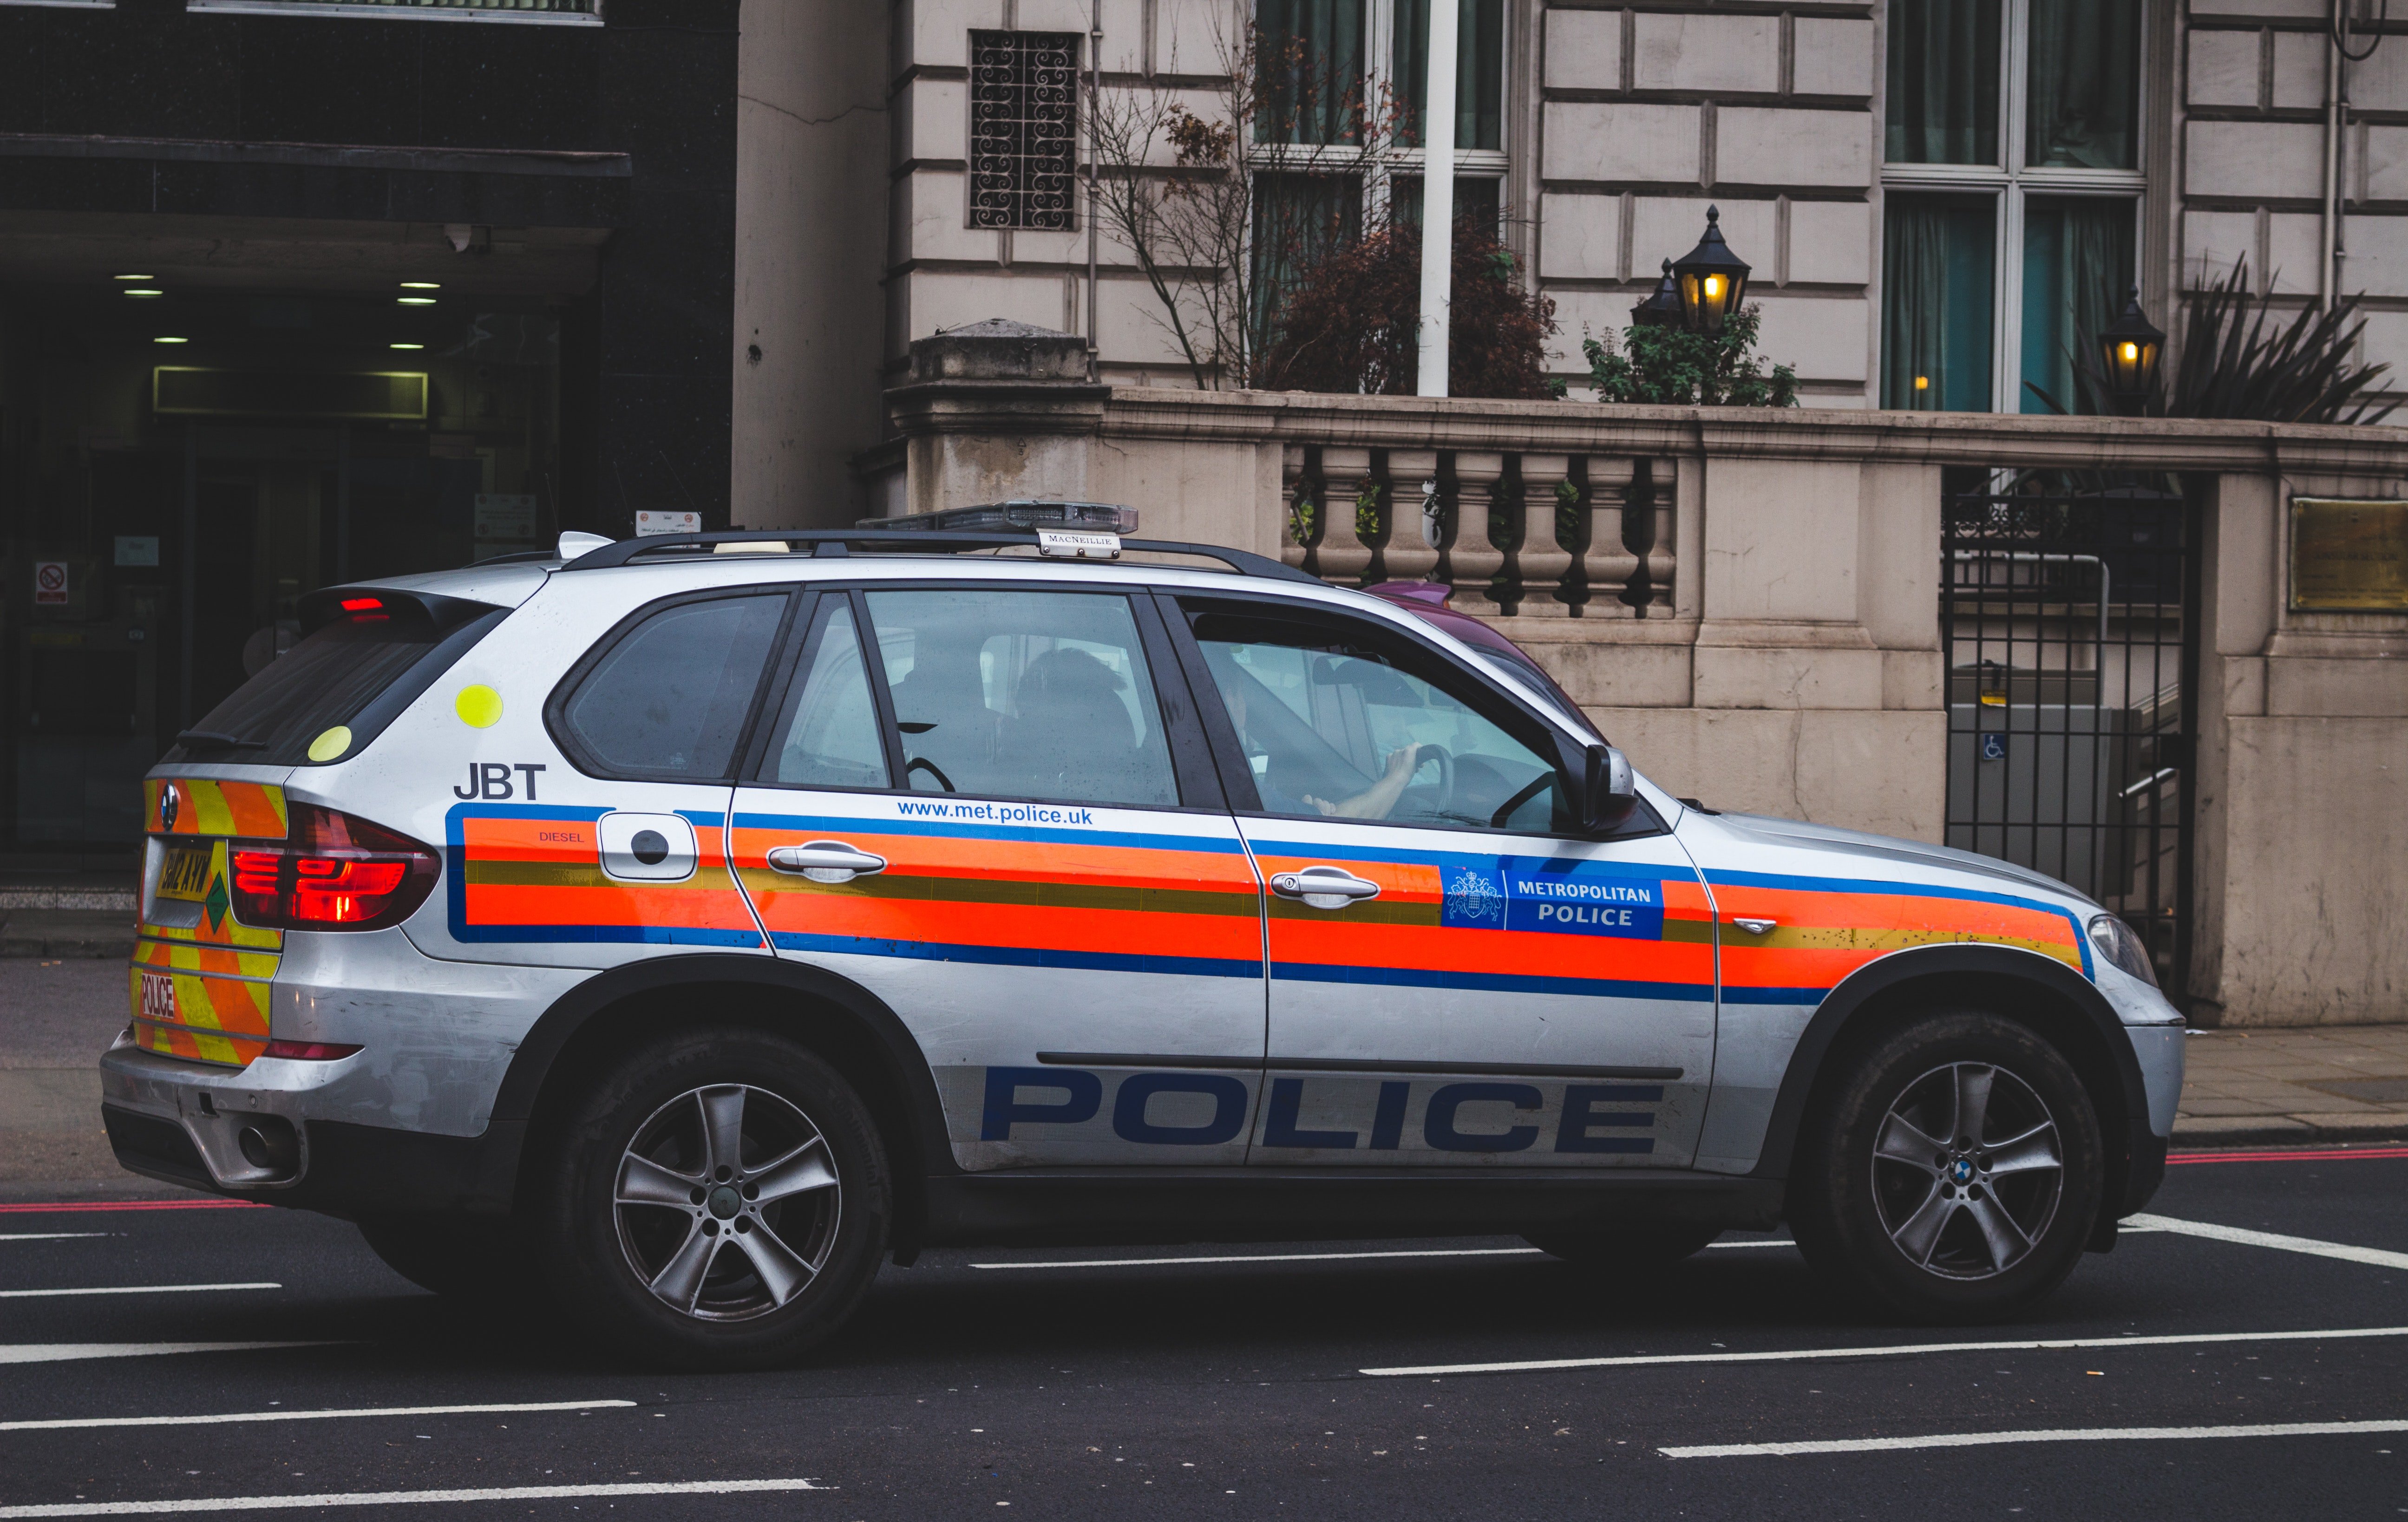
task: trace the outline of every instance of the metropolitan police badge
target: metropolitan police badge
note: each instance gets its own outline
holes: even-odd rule
[[[1458,870],[1447,883],[1442,922],[1449,926],[1503,928],[1505,898],[1495,876],[1469,869]]]

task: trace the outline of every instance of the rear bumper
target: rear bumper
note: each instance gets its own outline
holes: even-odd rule
[[[384,1213],[453,1211],[499,1213],[509,1208],[523,1126],[497,1122],[475,1136],[452,1136],[366,1125],[310,1113],[321,1092],[343,1063],[286,1063],[265,1058],[241,1070],[209,1068],[159,1056],[128,1045],[115,1048],[102,1059],[104,1123],[120,1165],[138,1174],[233,1197],[351,1216]],[[263,1165],[243,1153],[244,1130],[281,1131],[292,1142],[291,1157]]]

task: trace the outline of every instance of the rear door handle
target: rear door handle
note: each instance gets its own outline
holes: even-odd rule
[[[801,875],[811,881],[826,883],[841,883],[858,876],[882,872],[888,864],[886,858],[856,849],[844,841],[818,840],[796,846],[775,847],[766,854],[769,866],[778,871]]]
[[[1272,891],[1283,897],[1300,900],[1310,907],[1326,910],[1341,909],[1354,902],[1378,897],[1381,890],[1377,883],[1354,876],[1342,869],[1330,866],[1312,866],[1295,872],[1277,873],[1269,879]]]

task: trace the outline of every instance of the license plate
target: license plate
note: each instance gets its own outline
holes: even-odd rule
[[[180,845],[169,849],[162,871],[157,894],[162,897],[197,902],[204,899],[212,860],[212,851],[208,845]]]
[[[139,976],[139,1016],[146,1020],[177,1023],[175,987],[171,977],[144,971]]]

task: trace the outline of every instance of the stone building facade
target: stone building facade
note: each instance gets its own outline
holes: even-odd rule
[[[1586,376],[1579,339],[1619,330],[1659,268],[1696,242],[1708,204],[1754,273],[1767,357],[1797,366],[1808,406],[2043,411],[2026,381],[2063,391],[2066,348],[2133,283],[2159,325],[2175,330],[2181,299],[2243,260],[2291,307],[2333,290],[2367,295],[2366,356],[2408,376],[2408,42],[2364,0],[1656,0],[1630,7],[1542,0],[1459,0],[1467,56],[1460,94],[1497,122],[1462,134],[1458,184],[1498,211],[1524,274],[1557,303],[1556,374],[1576,387]],[[861,489],[846,462],[879,438],[875,393],[900,372],[911,339],[993,316],[1087,336],[1085,208],[1074,185],[1057,216],[982,215],[972,203],[1018,138],[973,137],[974,35],[1054,38],[1082,61],[1095,26],[1104,92],[1175,92],[1209,116],[1230,40],[1251,23],[1286,38],[1327,79],[1396,83],[1429,0],[896,0],[882,18],[746,0],[739,128],[736,515],[757,522],[853,510]],[[1104,238],[1095,308],[1103,380],[1190,384],[1135,267]],[[2331,35],[2337,5],[2365,11],[2346,38],[2348,62]]]

